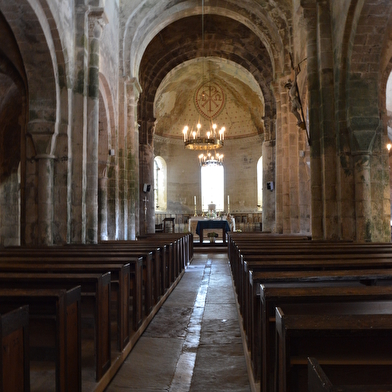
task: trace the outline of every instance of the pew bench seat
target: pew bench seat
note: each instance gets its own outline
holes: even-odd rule
[[[351,303],[318,304],[309,307],[305,304],[294,304],[277,307],[275,311],[276,327],[276,392],[307,392],[307,369],[308,357],[317,357],[320,364],[327,369],[344,384],[361,385],[371,382],[377,382],[381,385],[392,384],[392,374],[391,370],[392,362],[392,301],[371,302],[356,303],[354,307]]]

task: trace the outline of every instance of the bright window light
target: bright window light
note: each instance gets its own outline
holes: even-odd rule
[[[224,211],[224,170],[223,166],[219,165],[206,165],[201,167],[201,180],[202,202],[202,211],[208,211],[208,204],[215,204],[217,211]]]

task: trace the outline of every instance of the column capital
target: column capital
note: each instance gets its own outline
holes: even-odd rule
[[[134,96],[135,100],[138,100],[140,95],[142,91],[142,88],[137,78],[135,77],[125,77],[124,80],[126,93],[128,98],[132,96]]]
[[[56,123],[42,120],[34,120],[29,122],[27,127],[28,131],[32,138],[37,155],[46,155],[52,153],[52,144],[54,135],[56,135]]]
[[[88,35],[89,39],[93,38],[100,39],[103,30],[107,23],[108,23],[108,19],[103,7],[95,7],[89,6],[86,13],[88,18]]]

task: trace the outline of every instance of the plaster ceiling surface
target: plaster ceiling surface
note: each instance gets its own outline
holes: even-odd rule
[[[231,18],[220,15],[208,14],[205,18],[203,31],[201,15],[188,17],[175,21],[157,34],[148,45],[141,61],[139,79],[142,90],[141,100],[142,116],[156,119],[155,135],[179,139],[183,137],[182,130],[187,124],[191,129],[200,119],[205,130],[209,119],[198,110],[195,97],[197,89],[209,78],[223,91],[224,102],[220,112],[212,120],[217,123],[218,127],[225,126],[226,130],[225,138],[240,138],[264,134],[263,117],[273,118],[275,111],[275,101],[271,87],[274,72],[270,54],[259,37],[243,24]],[[154,106],[153,113],[148,111]]]
[[[175,68],[165,77],[157,91],[155,102],[155,113],[156,123],[155,134],[160,136],[180,139],[183,138],[182,130],[186,124],[190,128],[194,128],[199,121],[205,131],[212,122],[217,124],[218,129],[223,126],[226,128],[225,137],[230,139],[248,137],[263,133],[264,99],[260,87],[252,75],[246,70],[234,63],[223,59],[208,57],[210,58],[200,58],[186,62]],[[211,83],[219,89],[219,103],[212,102],[212,110],[219,106],[219,110],[210,113],[204,105],[199,105],[197,94],[201,86],[205,85]]]

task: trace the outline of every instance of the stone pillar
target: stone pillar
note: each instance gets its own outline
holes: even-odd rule
[[[53,179],[54,156],[45,154],[41,154],[34,157],[38,162],[38,221],[38,244],[53,245]]]
[[[98,200],[100,211],[99,210],[100,216],[99,220],[100,224],[100,234],[99,238],[102,240],[108,239],[108,210],[107,187],[107,177],[105,172],[104,175],[99,178],[99,192],[98,194],[99,200]]]
[[[48,122],[36,120],[28,123],[28,131],[32,138],[34,146],[35,154],[33,160],[37,163],[36,168],[37,184],[29,184],[37,187],[36,200],[31,199],[30,194],[30,200],[25,202],[32,204],[36,202],[37,226],[36,238],[30,237],[26,243],[35,242],[39,244],[53,245],[53,228],[54,204],[53,195],[54,179],[53,175],[54,161],[55,156],[51,154],[53,134],[55,134],[56,124],[52,122]],[[35,235],[30,232],[30,236]]]
[[[337,141],[335,123],[335,108],[333,60],[332,38],[331,25],[331,17],[328,3],[323,0],[317,2],[317,14],[318,46],[317,50],[318,54],[318,58],[320,106],[320,140],[322,168],[323,198],[323,233],[325,239],[336,239],[340,238],[340,228],[338,224],[337,189]]]
[[[142,121],[142,131],[144,135],[143,139],[146,143],[140,144],[140,149],[139,153],[140,159],[140,166],[139,170],[140,180],[140,191],[141,195],[140,200],[140,234],[155,232],[155,212],[153,188],[154,182],[154,148],[148,141],[152,141],[152,135],[154,131],[155,123],[155,118],[148,121]],[[145,183],[151,185],[150,192],[143,192],[143,187]]]
[[[264,141],[262,145],[263,171],[263,197],[262,220],[262,231],[267,232],[273,232],[275,229],[275,194],[276,190],[274,188],[272,191],[267,189],[267,182],[273,182],[275,185],[275,140],[270,140],[268,141]]]
[[[126,81],[125,85],[126,97],[126,122],[125,126],[126,130],[126,139],[127,151],[126,168],[128,183],[127,190],[128,188],[128,227],[127,238],[131,240],[135,239],[140,226],[139,221],[139,127],[137,121],[137,105],[141,90],[140,84],[137,79],[133,78]]]
[[[372,206],[370,168],[370,154],[354,154],[355,170],[355,200],[356,222],[356,230],[357,236],[356,240],[360,242],[370,241],[372,237],[371,229],[372,213]]]
[[[303,1],[301,1],[304,8],[304,17],[307,22],[307,64],[309,123],[309,129],[311,133],[310,163],[311,175],[311,206],[311,217],[312,239],[324,239],[324,224],[323,219],[324,215],[323,198],[322,168],[321,155],[321,146],[320,123],[319,113],[320,109],[320,92],[318,62],[317,41],[317,15],[316,4]]]
[[[86,243],[98,243],[98,153],[99,131],[99,49],[100,39],[103,28],[107,22],[106,17],[102,8],[90,8],[88,12],[89,42],[89,57],[88,80],[87,109],[87,141],[86,182]]]
[[[279,80],[274,86],[276,101],[277,112],[276,129],[276,138],[275,149],[276,157],[275,180],[275,229],[276,233],[283,234],[283,175],[284,171],[283,166],[284,157],[283,140],[284,131],[283,120],[284,113],[285,111],[287,116],[287,94],[281,94],[281,83]]]
[[[290,77],[290,73],[280,79],[277,88],[279,95],[278,115],[280,119],[277,131],[276,143],[277,147],[277,164],[276,195],[277,201],[276,206],[277,218],[276,231],[279,233],[299,233],[300,229],[299,194],[299,161],[298,157],[299,151],[299,128],[297,125],[296,117],[292,115],[290,105],[287,88],[284,87]]]

